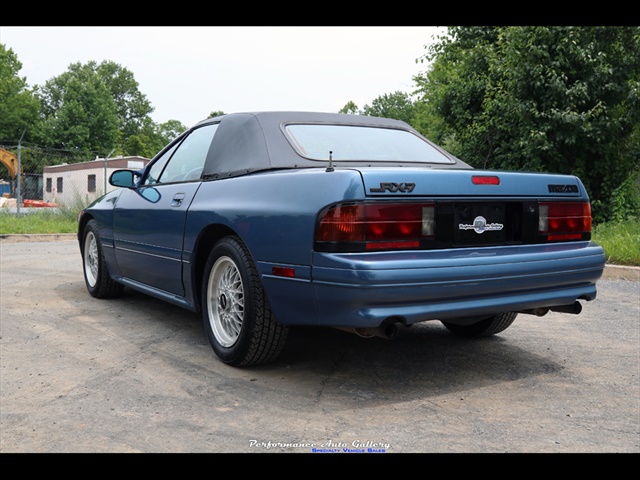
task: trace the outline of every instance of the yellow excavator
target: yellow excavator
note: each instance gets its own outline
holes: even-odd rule
[[[0,162],[7,167],[9,174],[10,178],[13,179],[15,178],[18,172],[18,160],[17,156],[9,151],[0,148]]]
[[[9,179],[11,183],[11,194],[5,193],[1,196],[6,196],[15,197],[15,183],[17,179],[18,171],[18,159],[16,155],[11,152],[4,149],[0,148],[0,163],[6,167],[8,171]],[[22,196],[23,200],[20,206],[29,207],[51,207],[56,205],[39,200],[26,199],[23,197],[31,195],[41,199],[43,196],[37,194],[36,190],[28,186],[25,180],[29,180],[22,170],[21,173],[21,184],[24,186]]]
[[[3,189],[3,197],[9,196],[13,197],[15,193],[14,190],[15,181],[17,177],[18,169],[18,159],[16,155],[11,152],[4,149],[0,148],[0,163],[6,167],[8,171],[8,177],[4,180],[9,180],[11,184],[11,191],[10,193]]]

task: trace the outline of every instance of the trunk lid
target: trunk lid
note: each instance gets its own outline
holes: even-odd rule
[[[506,197],[533,198],[587,198],[584,187],[577,176],[541,173],[494,171],[466,169],[462,170],[444,169],[404,168],[390,169],[382,168],[359,168],[363,181],[367,197],[400,197],[417,196],[433,198],[450,197],[459,197],[495,198]]]

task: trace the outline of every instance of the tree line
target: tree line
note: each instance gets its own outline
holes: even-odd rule
[[[112,61],[77,63],[71,64],[67,71],[46,81],[44,85],[28,86],[25,78],[18,75],[22,65],[13,51],[0,43],[0,90],[2,97],[0,104],[0,145],[16,144],[19,139],[26,144],[32,144],[47,150],[49,159],[70,162],[90,159],[94,156],[121,155],[137,155],[150,158],[176,135],[187,128],[179,121],[173,120],[160,124],[155,123],[150,116],[154,107],[140,90],[132,72]],[[39,159],[27,156],[26,165],[37,164]]]
[[[640,27],[595,26],[591,27],[557,26],[505,26],[497,27],[465,26],[448,28],[418,61],[430,65],[425,73],[414,77],[415,91],[410,95],[400,92],[382,96],[360,110],[351,102],[342,109],[346,112],[397,117],[406,121],[427,137],[476,168],[555,172],[579,175],[590,194],[595,221],[622,220],[640,214]]]
[[[459,158],[477,168],[578,174],[590,194],[595,221],[621,220],[640,213],[640,27],[588,26],[502,26],[498,27],[460,26],[447,28],[416,61],[425,66],[425,71],[413,77],[414,91],[384,93],[361,109],[350,100],[339,112],[401,119]],[[59,153],[60,163],[108,155],[137,155],[150,158],[187,127],[176,119],[157,125],[150,116],[154,109],[127,68],[110,61],[71,64],[67,71],[39,86],[29,86],[19,74],[22,65],[13,51],[0,43],[0,145],[14,145],[20,140]],[[37,154],[25,162],[38,165]]]

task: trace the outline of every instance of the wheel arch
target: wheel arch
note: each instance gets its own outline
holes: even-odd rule
[[[91,214],[84,212],[78,220],[78,238],[81,254],[84,254],[84,237],[86,226],[90,220],[92,220],[95,218]]]
[[[216,243],[221,239],[228,236],[235,236],[242,241],[240,235],[230,227],[220,224],[212,224],[205,227],[198,236],[192,256],[192,270],[193,300],[198,311],[202,308],[199,292],[201,292],[205,265],[209,254]]]

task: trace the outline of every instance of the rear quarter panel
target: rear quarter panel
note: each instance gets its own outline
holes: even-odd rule
[[[200,282],[201,265],[212,246],[204,240],[203,232],[210,229],[223,227],[225,231],[235,233],[248,247],[262,279],[266,295],[277,318],[284,323],[319,324],[312,283],[313,243],[317,214],[326,205],[339,200],[360,199],[364,197],[361,175],[355,170],[344,170],[328,172],[324,168],[299,170],[266,172],[234,178],[204,182],[192,203],[187,216],[185,235],[185,253],[192,259],[185,281],[190,285],[194,303],[198,302]],[[295,278],[285,278],[273,275],[272,270],[276,265],[295,269]]]
[[[205,182],[199,190],[189,210],[185,235],[185,250],[194,247],[202,230],[210,224],[224,225],[237,233],[250,250],[256,262],[264,261],[311,266],[316,215],[325,205],[339,201],[364,198],[363,182],[357,170],[343,170],[330,172],[320,169],[312,169],[259,173],[241,177]]]

